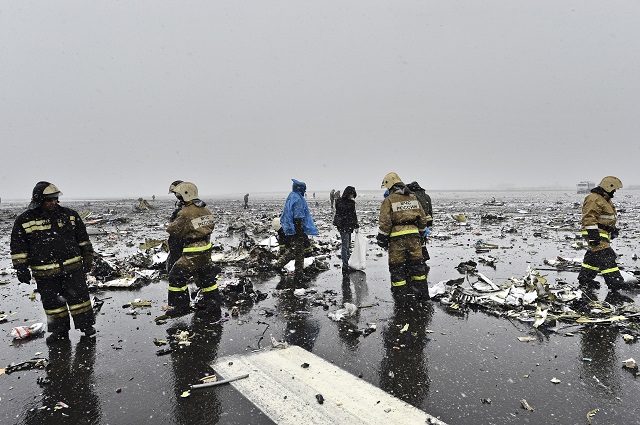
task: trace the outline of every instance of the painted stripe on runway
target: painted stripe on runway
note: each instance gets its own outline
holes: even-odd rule
[[[223,380],[248,373],[249,377],[230,384],[266,414],[271,420],[280,425],[295,425],[308,424],[325,425],[346,424],[350,425],[363,424],[446,424],[439,420],[317,356],[297,346],[292,346],[286,349],[268,351],[246,355],[237,355],[221,358],[212,366]],[[320,393],[324,399],[324,403],[320,405],[315,397]],[[301,367],[305,363],[309,363],[308,369]]]

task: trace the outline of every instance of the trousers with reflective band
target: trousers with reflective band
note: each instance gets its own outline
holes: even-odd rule
[[[40,293],[43,307],[47,316],[47,327],[50,332],[66,331],[70,330],[70,318],[72,316],[75,328],[82,330],[92,327],[95,323],[94,315],[84,271],[81,269],[72,272],[48,277],[36,277],[36,282]]]
[[[621,274],[616,261],[616,254],[611,247],[598,251],[588,250],[585,254],[580,272],[578,278],[580,285],[587,285],[597,277],[598,273],[601,273],[609,289],[614,290],[620,289],[624,283],[624,279]]]

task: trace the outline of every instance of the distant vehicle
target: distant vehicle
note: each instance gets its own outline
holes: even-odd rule
[[[579,194],[584,193],[588,193],[596,186],[594,182],[588,181],[582,181],[577,184],[577,193]]]

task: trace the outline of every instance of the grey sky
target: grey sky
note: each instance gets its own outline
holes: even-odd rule
[[[162,1],[108,2],[20,0],[0,3],[0,136],[2,140],[1,197],[26,199],[37,180],[52,180],[69,197],[139,196],[164,195],[170,182],[177,178],[194,181],[204,194],[288,191],[291,177],[306,181],[309,191],[340,189],[349,184],[361,189],[377,189],[386,172],[395,171],[406,181],[417,180],[427,189],[459,189],[554,185],[568,186],[614,173],[626,184],[638,184],[636,166],[640,153],[640,2],[633,1],[452,1]]]

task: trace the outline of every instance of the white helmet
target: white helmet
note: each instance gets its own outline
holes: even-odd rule
[[[198,190],[195,184],[188,182],[181,182],[174,187],[174,192],[182,201],[186,202],[191,201],[198,198]]]

